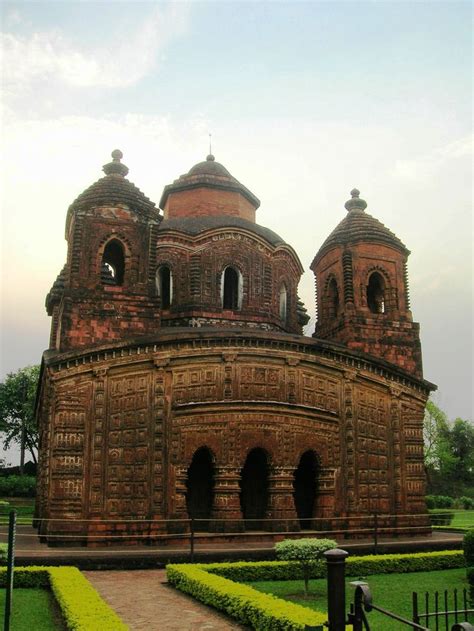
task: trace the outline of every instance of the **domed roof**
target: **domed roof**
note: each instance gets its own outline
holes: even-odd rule
[[[260,201],[254,194],[230,174],[228,170],[221,164],[215,161],[215,157],[210,153],[204,161],[198,163],[191,168],[187,174],[182,175],[171,184],[165,186],[160,202],[160,207],[164,209],[169,194],[172,193],[190,189],[203,187],[224,189],[241,193],[256,209],[260,206]]]
[[[200,216],[196,217],[181,217],[168,219],[164,219],[159,226],[159,231],[172,230],[183,232],[192,236],[195,236],[209,230],[221,228],[241,228],[249,231],[261,237],[274,246],[282,245],[286,243],[280,236],[271,230],[256,223],[236,216]]]
[[[326,239],[316,255],[315,260],[319,258],[328,250],[332,247],[338,245],[342,245],[360,242],[375,242],[387,245],[403,251],[404,253],[409,254],[409,251],[400,239],[381,222],[364,211],[368,204],[364,200],[359,198],[360,192],[356,189],[352,189],[351,194],[352,198],[346,202],[345,206],[348,211],[347,215],[336,227]]]
[[[120,150],[113,150],[112,155],[113,161],[103,166],[103,171],[107,174],[83,191],[69,207],[68,211],[67,224],[69,221],[71,213],[75,210],[87,209],[93,206],[108,205],[116,203],[123,203],[138,214],[150,218],[159,219],[159,212],[155,204],[147,197],[131,182],[125,177],[128,173],[128,167],[120,162],[123,155]]]

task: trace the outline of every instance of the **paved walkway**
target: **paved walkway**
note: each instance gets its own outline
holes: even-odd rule
[[[131,571],[85,571],[84,574],[108,603],[129,627],[131,631],[221,631],[240,630],[245,629],[214,610],[175,590],[166,583],[166,570],[133,570]]]

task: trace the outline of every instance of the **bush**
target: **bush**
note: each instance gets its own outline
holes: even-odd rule
[[[0,543],[0,564],[4,564],[5,563],[7,559],[8,549],[8,544],[4,543]]]
[[[474,501],[472,498],[465,496],[461,496],[458,500],[463,509],[467,510],[472,509],[474,508]]]
[[[97,592],[76,567],[38,567],[32,566],[25,568],[15,568],[14,577],[14,584],[15,588],[28,587],[50,587],[58,603],[66,623],[66,628],[75,631],[89,631],[94,628],[103,631],[126,631],[128,628]],[[0,568],[0,587],[6,587],[6,568]]]
[[[277,558],[282,560],[299,562],[302,569],[304,581],[305,594],[306,598],[308,594],[308,585],[311,569],[315,562],[320,561],[324,552],[331,549],[337,548],[337,542],[329,539],[303,538],[301,539],[285,540],[276,544],[275,549]]]
[[[27,476],[11,475],[6,477],[0,477],[0,496],[7,497],[35,497],[36,493],[36,477],[32,476]]]
[[[302,631],[309,626],[313,628],[317,625],[321,627],[327,619],[327,613],[315,611],[305,607],[279,599],[272,595],[261,593],[249,586],[233,582],[223,577],[211,574],[204,570],[205,566],[185,565],[168,565],[166,569],[168,581],[178,589],[193,596],[198,600],[219,610],[223,611],[244,625],[256,629],[278,631]]]
[[[382,573],[402,573],[459,568],[465,566],[464,556],[462,550],[454,550],[450,551],[441,551],[404,554],[373,555],[361,557],[349,556],[346,560],[346,576],[358,576]],[[298,562],[278,561],[263,561],[259,562],[248,562],[204,564],[198,566],[210,573],[224,577],[237,582],[244,582],[299,579],[303,577],[302,568]],[[326,562],[320,561],[312,565],[310,578],[323,578],[326,574]]]
[[[470,566],[472,567],[468,567],[466,571],[468,581],[471,586],[474,586],[474,566]]]
[[[430,517],[432,525],[441,526],[449,526],[454,517],[454,512],[449,512],[437,513],[436,511],[432,512],[430,510]]]
[[[474,566],[474,529],[470,529],[464,536],[463,541],[463,552],[467,567]]]
[[[327,618],[327,613],[315,611],[278,599],[271,595],[258,592],[248,585],[242,585],[232,581],[285,580],[301,578],[302,570],[299,562],[291,561],[254,562],[167,565],[166,569],[169,582],[178,589],[226,613],[246,626],[264,631],[303,631],[306,625],[310,626],[323,625]],[[427,571],[463,567],[464,559],[462,551],[450,551],[396,555],[386,555],[363,557],[349,557],[346,562],[346,576],[357,576],[381,573]],[[326,564],[319,562],[312,565],[312,578],[322,578],[325,574]]]
[[[451,497],[447,496],[435,495],[427,495],[425,499],[426,499],[427,509],[441,508],[452,508],[455,500]]]

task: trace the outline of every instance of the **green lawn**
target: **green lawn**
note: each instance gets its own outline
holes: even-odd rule
[[[19,498],[5,497],[0,499],[9,502],[9,507],[0,507],[0,522],[8,521],[8,517],[10,510],[17,510],[17,522],[30,524],[33,517],[35,501],[35,498],[25,498],[23,497]]]
[[[443,526],[443,529],[446,529],[450,527],[459,528],[474,528],[474,510],[445,509],[432,509],[429,513],[454,513],[454,516],[449,526]]]
[[[10,627],[12,631],[23,631],[27,630],[36,631],[64,631],[66,628],[63,622],[57,605],[51,593],[47,589],[31,588],[19,588],[13,590],[12,604],[11,623]],[[3,625],[5,610],[5,599],[6,593],[5,589],[0,589],[0,624]]]
[[[377,575],[366,577],[372,592],[374,604],[389,610],[411,620],[412,592],[417,590],[422,593],[448,590],[451,592],[456,588],[461,591],[465,588],[469,589],[465,569],[456,569],[443,571]],[[327,604],[326,579],[310,580],[310,597],[306,601],[303,596],[304,585],[302,580],[289,581],[257,582],[247,583],[257,590],[277,596],[319,611],[327,611]],[[409,628],[372,610],[367,616],[372,629],[376,631],[398,631]],[[356,580],[360,577],[346,579],[346,588],[347,612],[353,596],[353,588],[348,584],[352,580]],[[469,620],[474,623],[474,614]]]

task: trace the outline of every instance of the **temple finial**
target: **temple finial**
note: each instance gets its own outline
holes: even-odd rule
[[[211,143],[212,135],[213,134],[209,133],[209,153],[206,159],[208,161],[214,161],[215,159],[214,155],[212,153],[212,145]]]

